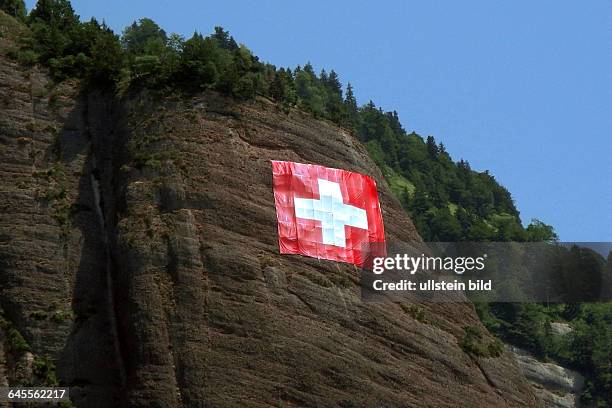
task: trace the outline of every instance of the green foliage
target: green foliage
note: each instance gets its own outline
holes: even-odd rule
[[[129,71],[132,80],[141,82],[150,86],[154,85],[158,82],[166,80],[171,73],[175,71],[178,61],[178,51],[182,46],[182,38],[174,34],[169,38],[164,31],[153,20],[146,18],[142,18],[138,22],[134,22],[124,30],[121,39],[121,44],[125,54],[126,67]]]
[[[26,340],[23,337],[16,328],[12,327],[8,329],[8,344],[9,350],[16,352],[23,352],[30,351],[30,347]]]
[[[400,303],[400,307],[408,314],[414,319],[422,323],[428,323],[428,320],[426,316],[425,310],[421,307],[417,305]]]
[[[574,330],[570,335],[567,348],[570,361],[575,367],[588,374],[591,385],[586,390],[588,394],[583,396],[584,402],[592,402],[600,406],[606,407],[605,402],[610,403],[612,399],[612,346],[612,304],[608,303],[600,304],[582,304],[580,316],[573,321]]]
[[[465,333],[459,344],[462,349],[467,353],[475,356],[488,358],[493,357],[499,357],[503,352],[503,344],[497,339],[488,338],[480,328],[476,326],[465,326],[464,329]]]
[[[47,189],[41,193],[41,199],[46,200],[53,210],[52,216],[58,223],[61,229],[62,236],[65,237],[68,235],[71,225],[71,218],[73,207],[72,199],[67,195],[67,186],[65,169],[62,163],[58,161],[51,167],[45,171],[36,175],[45,177],[48,182]]]
[[[51,359],[44,357],[36,357],[33,362],[33,372],[36,377],[46,386],[51,387],[55,387],[59,385],[59,381],[56,374],[56,368],[54,363]]]
[[[134,22],[129,26],[124,29],[121,41],[122,45],[129,55],[160,55],[168,40],[165,31],[158,26],[154,21],[148,18],[141,18],[138,22]]]
[[[23,0],[0,0],[0,10],[4,11],[9,15],[21,21],[25,21],[26,15],[26,9],[25,4]]]
[[[0,308],[0,330],[3,330],[6,334],[6,343],[10,352],[18,353],[22,353],[31,350],[30,346],[18,330],[14,326],[10,321],[5,318],[3,313]]]
[[[97,87],[113,85],[118,79],[120,70],[123,64],[123,57],[118,38],[105,24],[100,24],[94,19],[84,23],[80,22],[68,0],[40,0],[26,19],[30,32],[20,38],[21,49],[17,54],[19,61],[25,64],[41,63],[49,67],[51,72],[55,79],[60,80],[73,77],[86,79]]]
[[[115,84],[119,78],[120,74],[120,68],[123,62],[123,58],[117,36],[114,35],[111,30],[104,25],[98,25],[96,21],[92,20],[89,24],[95,38],[92,43],[90,49],[89,62],[85,69],[85,76],[97,86],[110,86]]]
[[[214,33],[210,36],[216,41],[220,48],[231,51],[235,51],[239,48],[236,42],[231,35],[220,26],[216,26],[214,29]]]
[[[45,320],[47,317],[47,313],[43,311],[35,311],[29,314],[30,317],[36,320]]]
[[[381,168],[386,179],[392,191],[397,198],[402,202],[406,202],[410,200],[413,196],[415,192],[415,186],[408,180],[406,178],[389,167],[382,164]]]
[[[558,241],[558,237],[551,225],[548,225],[537,219],[532,219],[532,221],[529,225],[526,230],[528,238],[528,241],[539,242],[545,242]]]
[[[156,170],[160,170],[166,161],[171,161],[179,162],[177,151],[166,144],[167,139],[164,137],[166,130],[163,121],[153,121],[150,116],[142,122],[142,116],[139,116],[140,120],[139,124],[135,126],[136,130],[133,136],[128,142],[127,147],[132,157],[132,165],[137,168],[142,168],[146,167]]]
[[[75,319],[74,318],[74,314],[72,310],[57,310],[50,316],[50,320],[56,323],[60,323],[66,321]]]
[[[17,53],[17,60],[22,64],[26,66],[30,66],[35,64],[38,60],[38,55],[32,50],[26,49],[24,50],[19,50]]]
[[[79,27],[79,20],[68,0],[39,0],[28,17],[28,23],[32,32],[33,37],[28,39],[31,47],[40,57],[41,62],[46,62],[52,59],[57,59],[65,57],[68,55],[76,55],[69,52],[72,47],[74,38]]]
[[[477,311],[486,327],[505,341],[529,350],[543,360],[553,360],[580,371],[588,380],[582,398],[584,402],[599,406],[606,407],[606,401],[612,401],[612,318],[612,303],[592,303],[547,305],[528,303],[502,303],[484,304],[477,304]],[[563,321],[566,317],[574,330],[565,336],[559,336],[552,333],[550,326],[551,321]]]

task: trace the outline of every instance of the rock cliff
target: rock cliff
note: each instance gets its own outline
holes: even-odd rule
[[[377,180],[388,240],[419,240],[416,230],[360,143],[348,132],[296,110],[285,111],[265,99],[241,103],[208,91],[190,96],[134,92],[120,97],[95,91],[79,92],[78,84],[53,84],[42,69],[21,67],[4,52],[0,56],[0,308],[0,384],[64,384],[70,386],[74,404],[80,407],[135,406],[184,407],[287,406],[534,407],[540,404],[509,354],[485,359],[466,354],[459,346],[465,326],[480,324],[471,304],[426,304],[415,306],[419,311],[396,304],[362,303],[358,292],[358,272],[351,266],[297,256],[280,256],[278,252],[270,159],[289,160],[342,168],[367,174]]]
[[[526,351],[516,347],[508,346],[509,350],[518,363],[519,367],[526,377],[532,384],[536,393],[543,402],[545,407],[556,408],[572,408],[580,406],[579,397],[584,385],[584,377],[577,372],[566,368],[551,362],[546,363],[539,361],[532,355]]]

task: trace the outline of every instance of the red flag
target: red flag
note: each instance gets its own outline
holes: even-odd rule
[[[308,256],[362,265],[372,248],[378,248],[376,256],[385,256],[380,253],[385,241],[382,217],[375,181],[370,177],[349,171],[314,165],[280,161],[272,161],[274,193],[278,225],[280,253],[300,254]]]

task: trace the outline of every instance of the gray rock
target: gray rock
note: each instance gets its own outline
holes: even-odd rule
[[[521,370],[525,376],[532,384],[537,394],[543,401],[546,407],[555,408],[566,408],[577,407],[578,396],[582,390],[584,385],[584,377],[577,372],[553,363],[547,363],[539,361],[530,353],[517,347],[509,346],[507,348],[515,358]]]
[[[557,322],[551,322],[550,325],[551,330],[553,334],[560,336],[564,336],[572,332],[573,328],[567,323]]]
[[[556,408],[572,408],[579,407],[579,399],[577,395],[570,393],[562,395],[558,395],[553,392],[546,389],[536,387],[535,392],[545,405],[545,407]]]

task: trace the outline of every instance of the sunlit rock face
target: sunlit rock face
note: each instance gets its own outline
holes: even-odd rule
[[[211,92],[189,95],[132,92],[121,97],[100,92],[80,92],[79,84],[53,84],[41,68],[24,68],[0,52],[0,179],[2,191],[0,218],[0,305],[5,323],[0,326],[0,385],[40,381],[28,366],[43,358],[53,362],[59,382],[70,387],[75,406],[235,407],[240,406],[538,407],[539,401],[511,357],[480,358],[467,355],[459,346],[466,326],[481,325],[470,303],[420,305],[419,319],[401,304],[362,303],[358,287],[359,271],[349,265],[279,254],[270,160],[287,160],[346,169],[370,175],[377,181],[387,240],[420,241],[418,234],[362,145],[347,131],[294,109],[286,110],[264,99],[241,103]],[[28,350],[10,347],[6,340],[11,329],[20,333]]]
[[[542,400],[546,407],[557,408],[570,408],[579,406],[579,397],[584,385],[584,377],[575,371],[566,368],[553,363],[546,363],[539,361],[529,353],[517,347],[509,346],[508,348],[518,363],[521,370],[525,376],[532,384],[536,393]]]

